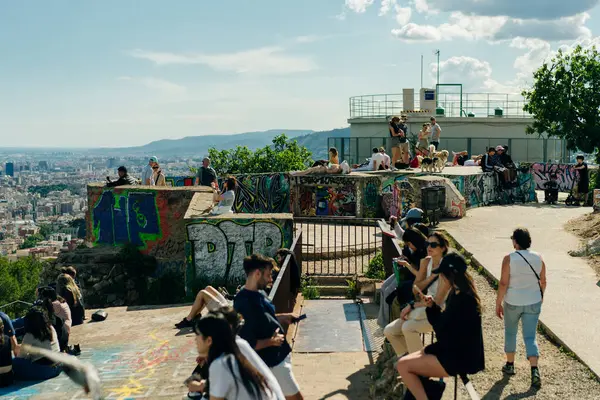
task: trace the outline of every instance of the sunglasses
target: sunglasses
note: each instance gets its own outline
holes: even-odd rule
[[[434,242],[426,242],[426,246],[431,247],[433,249],[440,247],[441,247],[440,243]]]

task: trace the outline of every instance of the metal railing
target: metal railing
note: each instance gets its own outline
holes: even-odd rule
[[[568,162],[572,152],[566,149],[566,141],[559,139],[540,139],[535,137],[520,139],[496,138],[477,138],[469,137],[447,138],[442,136],[440,140],[440,148],[448,150],[450,154],[449,161],[452,161],[452,152],[468,151],[469,156],[484,154],[487,148],[501,144],[509,146],[509,152],[515,162],[546,162],[550,160],[554,163],[563,163]],[[344,138],[332,137],[328,138],[328,146],[337,148],[341,160],[345,160],[352,164],[359,164],[371,157],[373,147],[385,147],[388,154],[392,154],[390,137],[384,136],[378,137],[356,137]]]
[[[292,256],[288,255],[285,259],[274,283],[269,293],[269,298],[275,306],[277,311],[283,313],[292,312],[295,304],[298,287],[295,292],[291,287],[291,274],[293,273],[291,264]],[[290,249],[294,254],[297,263],[297,267],[302,271],[302,239],[303,231],[298,229]]]
[[[509,118],[530,118],[531,115],[522,110],[526,103],[521,95],[515,94],[473,93],[462,93],[462,100],[460,93],[438,93],[438,107],[444,108],[444,116],[449,117],[468,117],[470,113],[475,117],[484,117],[495,116],[497,107],[502,109],[502,117]],[[403,94],[375,94],[350,97],[349,102],[349,110],[350,118],[383,118],[394,115],[399,115],[405,112],[411,112],[403,105]],[[419,99],[415,98],[414,110],[421,110]],[[432,115],[436,112],[435,108],[426,111]]]
[[[33,304],[28,302],[17,300],[4,305],[0,305],[0,311],[6,313],[10,317],[14,319],[22,316],[26,314],[26,312],[30,309]]]
[[[375,255],[377,250],[381,248],[381,237],[377,223],[378,219],[372,218],[332,217],[302,217],[293,219],[296,229],[301,229],[304,234],[302,244],[303,267],[302,272],[311,275],[342,275],[347,276],[362,275],[366,272],[368,264]]]

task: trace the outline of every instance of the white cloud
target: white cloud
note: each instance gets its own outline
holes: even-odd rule
[[[382,0],[381,3],[380,11],[379,12],[379,16],[383,16],[387,14],[393,7],[397,6],[397,0]]]
[[[166,80],[149,77],[140,77],[122,76],[117,79],[123,81],[127,81],[135,83],[140,84],[148,88],[157,90],[163,92],[167,94],[172,94],[177,95],[184,94],[187,90],[185,86],[179,85],[172,82]]]
[[[408,23],[408,24],[398,29],[394,29],[391,31],[394,36],[399,39],[408,42],[429,42],[438,41],[442,40],[442,36],[438,28],[430,25],[418,25],[414,23]]]
[[[260,48],[232,53],[211,54],[195,53],[184,53],[156,52],[141,50],[135,50],[129,53],[132,57],[149,60],[158,65],[171,65],[175,64],[186,65],[204,65],[218,71],[228,71],[258,75],[281,75],[316,70],[317,66],[311,58],[306,56],[296,56],[285,54],[283,47],[264,47]]]
[[[470,14],[488,16],[507,16],[519,19],[528,19],[551,20],[569,16],[573,16],[590,10],[600,3],[600,0],[572,0],[568,1],[562,0],[422,0],[419,2],[426,3],[429,10],[437,10],[447,12],[457,11]]]
[[[488,62],[471,57],[459,56],[461,57],[452,57],[444,61],[440,62],[440,82],[464,82],[463,87],[463,91],[476,93],[481,91],[493,93],[513,93],[517,94],[520,92],[519,87],[511,83],[503,84],[492,78],[492,67]],[[437,66],[434,62],[430,67],[431,75],[432,80],[436,76]]]
[[[364,13],[368,7],[372,5],[374,2],[374,0],[345,0],[345,4],[347,8],[357,13]]]
[[[585,25],[590,16],[586,13],[582,13],[574,16],[562,18],[555,20],[533,20],[511,19],[506,22],[493,36],[494,39],[499,40],[509,39],[517,37],[532,38],[536,38],[549,41],[574,40],[578,38],[587,37],[591,37],[591,31]]]
[[[403,7],[397,6],[395,7],[396,15],[396,19],[397,23],[401,26],[408,24],[411,18],[412,13],[412,9],[409,7]]]
[[[318,36],[314,35],[301,35],[303,36],[298,36],[293,40],[297,43],[311,43],[316,41],[320,38]]]

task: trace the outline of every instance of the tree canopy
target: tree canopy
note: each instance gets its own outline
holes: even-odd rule
[[[253,151],[245,146],[238,146],[234,149],[230,150],[219,150],[213,147],[209,149],[209,156],[211,160],[211,165],[219,175],[232,174],[278,172],[286,172],[298,170],[302,170],[311,165],[313,161],[311,152],[305,147],[299,145],[295,139],[288,139],[284,133],[275,137],[272,142],[273,144]]]
[[[595,154],[599,159],[597,151],[600,147],[600,55],[595,47],[587,49],[578,46],[571,52],[560,51],[549,63],[544,63],[534,74],[534,83],[531,89],[526,90],[522,93],[527,102],[523,110],[532,114],[534,121],[527,129],[528,134],[548,135],[566,140],[568,148],[572,150],[578,149],[586,153]]]
[[[25,239],[23,243],[20,247],[22,249],[26,249],[35,247],[37,244],[46,239],[40,233],[36,233],[25,238]]]
[[[35,291],[39,283],[44,264],[45,263],[32,257],[22,258],[12,262],[5,258],[0,256],[0,282],[3,282],[0,286],[0,305],[4,305],[18,300],[32,303],[35,299]],[[18,304],[3,310],[13,317],[22,316],[28,307]]]

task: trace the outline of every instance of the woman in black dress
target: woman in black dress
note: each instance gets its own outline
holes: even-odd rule
[[[406,386],[417,400],[427,400],[427,396],[420,377],[441,378],[451,376],[473,374],[485,369],[481,314],[481,307],[480,300],[471,277],[467,272],[467,265],[463,257],[457,253],[450,253],[442,259],[439,267],[434,271],[452,287],[444,311],[436,304],[431,296],[423,296],[423,300],[428,304],[427,317],[433,327],[437,337],[437,342],[427,346],[424,350],[406,356],[399,360],[397,367],[399,373]]]

